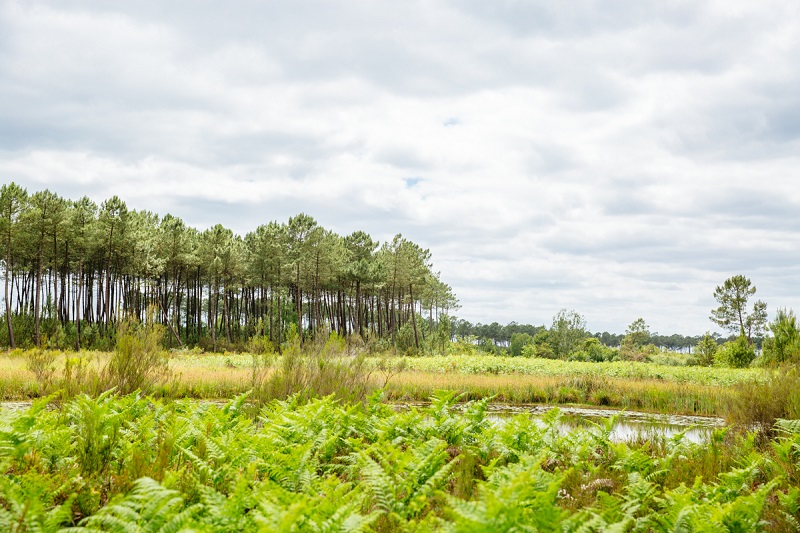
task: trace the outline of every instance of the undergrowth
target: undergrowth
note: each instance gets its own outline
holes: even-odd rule
[[[0,531],[86,531],[325,532],[628,531],[797,531],[800,515],[800,422],[778,419],[773,439],[761,446],[753,434],[718,430],[707,443],[693,444],[681,436],[652,440],[620,443],[611,439],[612,421],[565,433],[557,410],[547,414],[541,422],[523,414],[499,424],[488,419],[486,399],[455,408],[460,396],[440,391],[427,407],[395,412],[376,393],[353,405],[330,397],[302,401],[298,396],[268,402],[253,415],[251,399],[245,394],[223,405],[184,401],[168,402],[139,395],[90,397],[81,394],[56,409],[47,409],[47,398],[24,411],[0,413]]]

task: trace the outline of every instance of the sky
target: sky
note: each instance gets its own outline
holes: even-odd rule
[[[461,300],[456,316],[474,322],[549,324],[561,308],[582,313],[591,331],[620,332],[641,316],[655,333],[694,335],[716,330],[709,318],[715,287],[734,274],[749,276],[772,317],[779,306],[800,310],[800,5],[795,1],[584,1],[446,0],[170,1],[0,1],[0,182],[16,182],[33,192],[47,188],[69,199],[86,195],[98,202],[117,194],[132,208],[172,214],[201,230],[219,222],[242,235],[271,220],[285,221],[302,211],[343,236],[359,229],[384,242],[398,233],[431,251],[434,268]]]

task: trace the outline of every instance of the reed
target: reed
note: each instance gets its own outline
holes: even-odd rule
[[[512,404],[561,404],[588,405],[678,414],[715,415],[723,414],[724,401],[733,394],[729,388],[712,385],[690,384],[648,379],[637,379],[579,375],[563,376],[467,374],[422,372],[401,372],[388,383],[387,392],[388,398],[395,401],[426,401],[438,390],[445,389],[463,392],[467,400],[493,397],[494,401]]]

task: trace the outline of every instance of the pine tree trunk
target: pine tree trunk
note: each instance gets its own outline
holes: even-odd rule
[[[9,228],[7,239],[7,245],[5,265],[5,305],[6,319],[9,338],[10,348],[12,349],[16,348],[12,323],[11,318],[11,308],[9,286],[10,265],[11,257],[11,229]]]

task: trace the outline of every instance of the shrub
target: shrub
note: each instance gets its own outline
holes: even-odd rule
[[[129,318],[121,322],[117,328],[116,347],[103,372],[103,377],[108,387],[116,387],[119,393],[126,394],[138,390],[144,390],[156,382],[165,380],[169,374],[168,363],[168,353],[161,345],[165,332],[164,326],[154,322],[154,313],[149,312],[147,320],[143,325],[134,318]]]
[[[658,350],[653,344],[643,345],[637,345],[627,337],[623,339],[623,340],[619,349],[619,358],[623,360],[643,362],[648,362],[651,358],[657,354]]]
[[[711,336],[710,332],[706,332],[705,334],[695,347],[695,355],[699,364],[703,366],[711,366],[714,362],[718,347],[716,340]]]
[[[568,359],[572,361],[602,362],[607,361],[612,361],[616,359],[619,353],[617,349],[605,346],[596,338],[590,337],[584,341],[582,350],[574,352],[569,355]]]
[[[253,372],[254,399],[261,402],[276,398],[280,400],[294,395],[303,401],[318,397],[333,395],[338,398],[353,401],[363,400],[371,389],[371,375],[374,369],[367,364],[364,354],[360,351],[352,356],[346,355],[347,346],[343,338],[334,332],[327,335],[318,331],[317,341],[302,345],[296,328],[293,324],[287,333],[287,341],[277,365],[271,373],[267,370],[271,363],[269,354],[254,359]]]
[[[92,356],[84,351],[65,355],[63,375],[60,385],[65,398],[72,398],[82,391],[91,390],[97,383],[91,384],[91,381],[97,379],[97,375],[90,367]]]
[[[737,339],[727,342],[717,350],[715,357],[715,361],[719,364],[736,368],[741,368],[749,366],[755,358],[755,350],[744,335],[740,335]]]
[[[763,353],[764,363],[769,364],[779,364],[785,362],[793,362],[797,363],[800,359],[800,331],[793,311],[779,308],[775,319],[769,326],[770,331],[773,333],[773,337],[766,338],[763,343]]]

